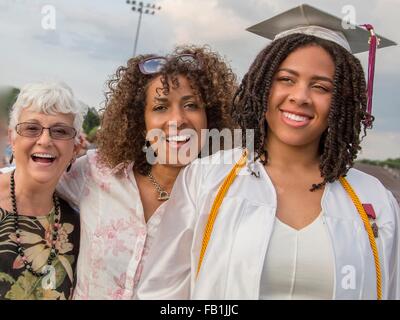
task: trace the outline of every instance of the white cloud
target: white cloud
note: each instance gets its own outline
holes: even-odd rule
[[[12,85],[20,87],[28,82],[43,80],[62,80],[69,84],[79,98],[92,106],[98,107],[103,100],[103,86],[109,75],[113,73],[118,66],[125,63],[130,54],[131,38],[123,34],[118,26],[129,25],[129,11],[124,20],[120,18],[116,24],[115,19],[105,16],[105,8],[93,10],[93,3],[87,3],[59,2],[53,1],[57,16],[57,27],[55,31],[47,31],[42,29],[41,25],[43,1],[26,2],[20,1],[13,5],[2,1],[3,9],[0,13],[0,36],[5,44],[0,52],[0,61],[3,66],[0,75],[0,85]],[[127,43],[125,48],[121,44]]]
[[[196,42],[206,42],[227,41],[240,38],[249,22],[243,18],[231,8],[221,6],[218,0],[189,1],[185,0],[165,0],[163,3],[163,13],[168,25],[173,29],[175,35],[174,40],[178,43],[184,43],[191,42],[195,39]]]

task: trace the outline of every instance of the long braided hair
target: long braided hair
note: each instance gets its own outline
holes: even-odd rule
[[[318,190],[328,182],[333,182],[346,174],[353,164],[359,150],[361,141],[360,132],[363,128],[363,138],[366,134],[366,126],[363,122],[368,116],[366,109],[367,102],[366,87],[363,69],[358,59],[342,47],[330,41],[308,35],[298,34],[293,34],[275,41],[260,52],[244,77],[240,86],[235,94],[231,114],[235,122],[241,127],[243,134],[243,146],[247,145],[245,129],[254,129],[254,144],[255,160],[261,158],[264,165],[268,160],[268,152],[264,148],[268,127],[265,117],[274,76],[279,67],[289,54],[298,48],[315,45],[323,48],[329,53],[335,65],[334,87],[328,120],[328,127],[321,137],[319,147],[320,162],[319,166],[323,182],[312,185],[310,191]]]

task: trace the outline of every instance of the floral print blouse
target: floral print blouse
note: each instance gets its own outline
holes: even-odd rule
[[[64,201],[60,199],[61,216],[59,232],[59,239],[56,244],[56,249],[60,251],[49,269],[48,275],[38,277],[27,271],[21,258],[17,253],[17,248],[14,224],[14,214],[0,208],[0,300],[6,299],[15,300],[29,299],[33,300],[42,299],[54,299],[63,300],[72,298],[73,288],[75,280],[75,269],[79,246],[79,215]],[[19,224],[21,231],[21,244],[24,249],[25,256],[35,271],[43,271],[43,267],[47,265],[47,260],[50,253],[52,227],[54,223],[54,208],[50,214],[39,217],[19,215]]]
[[[77,159],[69,173],[65,173],[60,180],[57,190],[72,206],[79,207],[81,222],[81,238],[80,253],[77,265],[77,282],[73,299],[110,299],[114,300],[127,299],[134,299],[137,287],[145,260],[157,231],[163,213],[165,201],[146,223],[139,191],[133,172],[133,163],[123,170],[122,174],[116,175],[114,171],[101,166],[98,161],[97,151],[89,150],[86,155]]]

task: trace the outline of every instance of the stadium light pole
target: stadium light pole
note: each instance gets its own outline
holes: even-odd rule
[[[139,17],[137,27],[134,45],[133,56],[136,56],[136,53],[141,23],[142,19],[142,15],[145,14],[154,15],[157,11],[161,10],[161,6],[157,6],[156,4],[147,2],[147,3],[142,2],[144,1],[137,1],[127,0],[126,3],[131,6],[132,11],[137,12],[139,13]]]

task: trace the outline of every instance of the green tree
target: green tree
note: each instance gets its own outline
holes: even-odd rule
[[[92,130],[87,134],[86,138],[90,143],[94,143],[95,145],[96,141],[96,135],[99,128],[99,126],[92,128]]]
[[[83,125],[83,131],[87,134],[89,134],[92,130],[94,128],[99,126],[100,124],[100,117],[97,110],[94,108],[89,108],[84,120]]]
[[[13,87],[2,87],[4,88],[0,88],[0,117],[3,119],[8,119],[10,111],[12,106],[15,102],[18,95],[20,91],[20,89]]]

